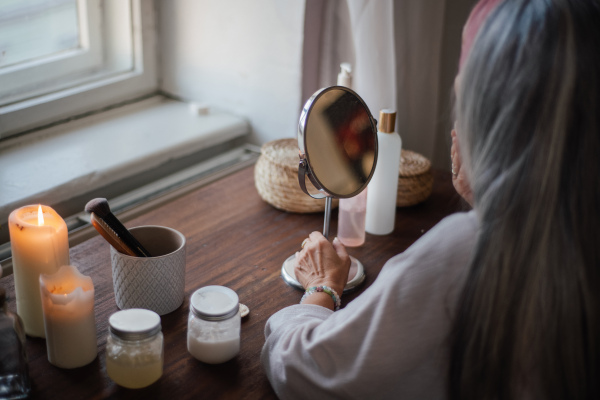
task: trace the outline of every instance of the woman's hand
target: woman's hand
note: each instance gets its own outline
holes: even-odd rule
[[[452,141],[451,149],[452,171],[452,179],[455,189],[459,195],[465,199],[469,205],[473,206],[473,194],[465,171],[461,168],[462,164],[456,131],[453,129],[451,133]]]
[[[351,262],[345,248],[336,237],[331,244],[320,232],[312,232],[304,243],[303,249],[296,253],[295,264],[295,275],[299,282],[305,289],[314,286],[327,286],[333,289],[341,296],[348,279],[349,270]]]

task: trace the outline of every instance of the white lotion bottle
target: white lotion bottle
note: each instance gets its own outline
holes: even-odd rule
[[[339,202],[338,227],[337,237],[345,246],[352,247],[361,246],[365,240],[365,219],[366,211],[367,191],[366,189],[352,198],[340,199]],[[351,66],[349,63],[342,63],[340,66],[340,73],[338,74],[337,85],[351,88],[352,83]]]
[[[393,232],[395,225],[395,218],[401,151],[401,139],[395,128],[396,111],[385,109],[380,111],[378,133],[378,156],[376,168],[368,187],[369,194],[366,205],[366,231],[371,234],[378,235],[385,235]]]

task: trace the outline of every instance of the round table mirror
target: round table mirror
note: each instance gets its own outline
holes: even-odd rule
[[[323,235],[328,239],[332,198],[349,198],[355,196],[365,189],[375,170],[378,152],[377,125],[368,108],[359,95],[350,89],[342,86],[333,86],[319,90],[306,102],[300,117],[298,133],[298,144],[300,157],[298,175],[300,186],[305,193],[316,199],[325,199],[325,211]],[[348,281],[344,293],[353,290],[365,280],[364,266],[357,259],[351,256],[352,263]],[[303,289],[294,274],[294,263],[295,255],[291,255],[282,265],[282,276],[287,283],[299,289]],[[310,193],[306,183],[307,178],[318,191]]]

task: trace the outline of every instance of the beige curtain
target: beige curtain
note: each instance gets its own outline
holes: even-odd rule
[[[303,96],[305,100],[317,89],[335,84],[340,62],[350,62],[353,67],[353,87],[368,105],[377,120],[380,109],[391,108],[398,110],[396,127],[403,140],[403,148],[419,152],[431,160],[435,167],[448,169],[450,164],[449,151],[449,133],[452,125],[451,108],[451,89],[458,62],[462,27],[474,2],[469,0],[306,0],[305,24]]]

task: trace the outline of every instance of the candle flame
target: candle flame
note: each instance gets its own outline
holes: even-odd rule
[[[43,226],[44,225],[44,221],[42,209],[41,205],[39,205],[38,212],[38,224],[39,226]]]

